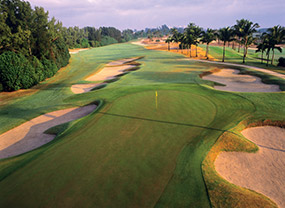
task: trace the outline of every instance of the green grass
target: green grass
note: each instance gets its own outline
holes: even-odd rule
[[[285,68],[283,67],[277,67],[279,57],[285,57],[285,50],[284,47],[282,53],[278,52],[280,51],[275,50],[275,56],[274,61],[275,59],[274,65],[271,65],[271,61],[270,60],[269,65],[267,68],[266,63],[265,59],[262,65],[261,61],[261,53],[255,53],[255,50],[249,49],[248,48],[248,53],[246,59],[246,65],[254,66],[258,67],[272,70],[281,73],[285,74]],[[243,50],[241,47],[240,52],[241,53],[238,53],[238,49],[234,50],[230,47],[226,47],[226,49],[225,62],[236,63],[242,64],[243,58]],[[220,61],[222,60],[223,54],[223,47],[221,46],[211,46],[210,44],[209,49],[209,54]],[[206,51],[206,45],[200,45],[198,46],[202,48]],[[264,53],[264,59],[266,58]]]
[[[61,133],[54,141],[38,149],[17,157],[0,161],[0,189],[5,191],[0,191],[0,207],[168,207],[212,207],[210,202],[201,167],[203,161],[210,149],[221,135],[234,127],[243,120],[251,118],[260,119],[281,119],[285,114],[284,93],[233,93],[217,91],[210,88],[213,83],[199,79],[199,74],[212,68],[209,64],[181,60],[182,55],[165,52],[147,50],[142,47],[129,44],[117,44],[82,52],[72,57],[71,63],[67,68],[59,72],[54,78],[42,83],[43,87],[35,93],[8,102],[0,107],[0,133],[5,131],[43,113],[73,106],[80,106],[100,100],[100,106],[94,113],[77,121],[50,129],[54,133]],[[131,72],[103,88],[74,96],[69,89],[72,84],[82,82],[86,76],[90,75],[110,61],[137,56],[143,56],[139,70]],[[155,103],[155,91],[158,91],[158,109]]]

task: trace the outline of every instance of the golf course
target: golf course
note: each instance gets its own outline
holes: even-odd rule
[[[285,105],[285,79],[246,67],[230,66],[225,63],[215,64],[210,62],[191,59],[182,54],[157,50],[150,50],[141,45],[128,42],[90,49],[71,54],[70,64],[60,69],[54,76],[27,90],[0,93],[0,155],[10,147],[12,156],[3,156],[0,162],[0,191],[0,207],[203,207],[281,207],[280,200],[260,191],[255,186],[243,187],[228,181],[215,169],[215,161],[219,154],[230,154],[225,152],[254,155],[258,154],[260,147],[241,133],[244,129],[257,126],[273,126],[277,128],[284,127]],[[69,109],[68,113],[91,106],[79,115],[65,119],[42,132],[53,136],[50,140],[26,151],[13,154],[12,146],[26,138],[20,138],[9,144],[3,144],[5,134],[12,132],[12,139],[23,130],[11,131],[36,118],[49,115],[56,118],[56,112]],[[263,91],[252,91],[248,92],[219,89],[215,86],[226,86],[222,83],[205,78],[223,70],[235,70],[237,77],[240,72],[246,77],[244,81],[237,81],[252,87],[251,82],[257,82],[261,85],[270,85]],[[284,185],[284,180],[275,175],[277,182],[269,184],[278,192]],[[280,146],[274,146],[271,151],[280,151],[279,157],[284,157],[284,139]],[[40,124],[36,123],[29,128],[29,134]],[[276,157],[270,163],[273,167]],[[41,125],[48,121],[42,120]],[[227,163],[222,161],[219,166]],[[242,172],[245,167],[238,169]],[[36,140],[43,139],[37,136]]]

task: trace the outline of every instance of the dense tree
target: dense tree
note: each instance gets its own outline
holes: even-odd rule
[[[1,58],[0,73],[0,83],[6,91],[17,90],[21,88],[28,88],[48,77],[53,76],[59,68],[68,64],[70,56],[62,35],[63,28],[61,23],[56,21],[53,17],[49,22],[48,12],[45,12],[43,8],[39,7],[32,9],[29,3],[21,0],[0,0],[0,54]]]

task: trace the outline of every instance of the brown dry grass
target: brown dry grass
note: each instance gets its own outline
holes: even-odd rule
[[[181,54],[187,57],[190,57],[190,54],[188,49],[178,49],[178,50],[175,48],[179,48],[179,44],[177,43],[172,43],[171,42],[170,47],[172,49],[168,50],[168,44],[164,42],[164,40],[159,38],[160,42],[156,42],[155,40],[152,41],[148,39],[145,39],[141,41],[141,43],[146,45],[148,45],[144,47],[150,50],[155,50],[166,51],[174,53]],[[206,53],[202,48],[198,47],[197,48],[197,54],[198,56],[196,58],[196,46],[192,46],[192,59],[205,60],[206,60],[206,56],[205,58]],[[210,61],[216,61],[216,60],[213,56],[209,55],[208,56]]]

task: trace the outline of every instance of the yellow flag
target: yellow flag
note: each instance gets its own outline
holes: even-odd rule
[[[157,90],[156,92],[156,98],[158,95]]]

